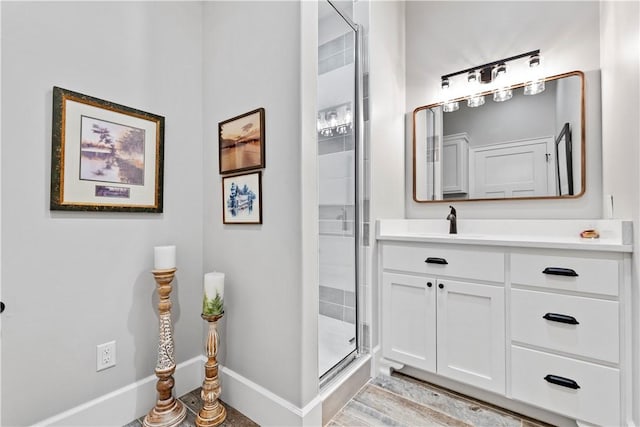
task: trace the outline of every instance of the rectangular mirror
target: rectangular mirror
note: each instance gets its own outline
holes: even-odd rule
[[[442,103],[418,107],[413,111],[413,125],[414,201],[420,202],[555,198],[573,198],[581,196],[585,191],[584,74],[578,71],[545,78],[545,90],[535,95],[524,95],[525,83],[513,86],[513,98],[504,102],[491,101],[491,92],[482,93],[489,99],[480,107],[468,107],[465,98],[458,98],[459,110],[444,113]]]

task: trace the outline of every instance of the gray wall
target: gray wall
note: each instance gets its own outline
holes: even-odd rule
[[[600,69],[600,19],[598,2],[543,2],[533,1],[479,2],[415,1],[406,4],[407,45],[406,52],[406,112],[412,112],[417,106],[440,102],[440,76],[509,56],[536,49],[541,49],[545,76],[576,70],[590,71]],[[586,89],[588,106],[586,123],[587,163],[587,177],[586,194],[578,199],[459,203],[457,207],[460,218],[592,218],[600,216],[602,209],[601,127],[599,77],[597,73],[591,80],[587,78]],[[418,204],[412,200],[412,175],[411,128],[407,126],[405,152],[405,214],[407,218],[444,218],[448,211],[447,204]]]
[[[297,2],[207,2],[204,6],[205,14],[204,51],[204,128],[205,140],[204,247],[204,264],[207,271],[215,269],[225,272],[225,325],[222,333],[221,360],[223,365],[296,405],[303,406],[303,395],[314,395],[313,383],[317,389],[317,359],[315,369],[303,369],[303,333],[308,333],[317,352],[317,330],[303,330],[303,315],[317,316],[317,283],[305,283],[302,278],[301,157],[301,96],[300,27],[294,24],[300,20],[301,5]],[[221,178],[219,174],[216,136],[218,122],[258,107],[265,107],[266,168],[262,171],[263,225],[223,225],[221,219],[222,211]],[[304,287],[315,287],[315,312],[303,310]]]
[[[177,363],[202,354],[202,321],[200,317],[202,278],[202,66],[202,4],[175,2],[70,2],[66,3],[2,2],[2,299],[8,304],[2,318],[2,425],[13,426],[31,424],[153,374],[156,362],[158,341],[155,284],[150,271],[153,267],[153,245],[176,244],[178,273],[173,293],[176,355]],[[52,93],[54,85],[165,116],[166,120],[165,147],[164,214],[92,213],[66,213],[49,211]],[[111,340],[117,341],[117,365],[113,368],[96,373],[96,345]]]

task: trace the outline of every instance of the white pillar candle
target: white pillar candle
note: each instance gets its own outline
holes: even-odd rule
[[[203,314],[214,315],[222,314],[223,310],[224,284],[224,273],[216,272],[211,272],[204,275],[204,281]]]
[[[154,247],[154,270],[163,270],[172,269],[176,267],[176,247],[172,245],[170,246],[160,246]]]

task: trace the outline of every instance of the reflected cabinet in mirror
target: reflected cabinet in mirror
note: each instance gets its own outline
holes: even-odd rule
[[[545,90],[535,95],[524,95],[524,84],[513,86],[513,98],[505,102],[493,102],[488,91],[487,102],[479,107],[468,107],[465,98],[459,98],[459,110],[444,113],[442,103],[415,108],[413,115],[414,200],[420,202],[580,197],[585,191],[584,74],[578,71],[545,78]]]

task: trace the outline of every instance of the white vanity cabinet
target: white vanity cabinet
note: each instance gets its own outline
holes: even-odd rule
[[[409,367],[408,372],[426,380],[526,414],[553,422],[559,416],[574,420],[581,426],[637,426],[633,413],[640,413],[640,402],[638,398],[640,363],[634,356],[634,336],[640,336],[633,302],[639,291],[632,289],[631,268],[631,223],[617,220],[476,220],[458,221],[458,235],[447,235],[448,223],[443,220],[379,220],[377,226],[380,290],[380,367]],[[580,230],[590,227],[599,229],[602,237],[593,240],[579,239]]]
[[[511,257],[511,380],[512,398],[525,402],[592,424],[608,426],[627,424],[621,419],[623,379],[621,375],[621,330],[622,322],[620,300],[622,278],[624,274],[624,259],[622,254],[572,251],[529,250],[513,250]]]
[[[385,243],[382,250],[382,351],[385,358],[501,394],[505,391],[504,251],[490,249],[479,251],[475,248],[466,249],[454,248],[448,245],[420,245]]]

